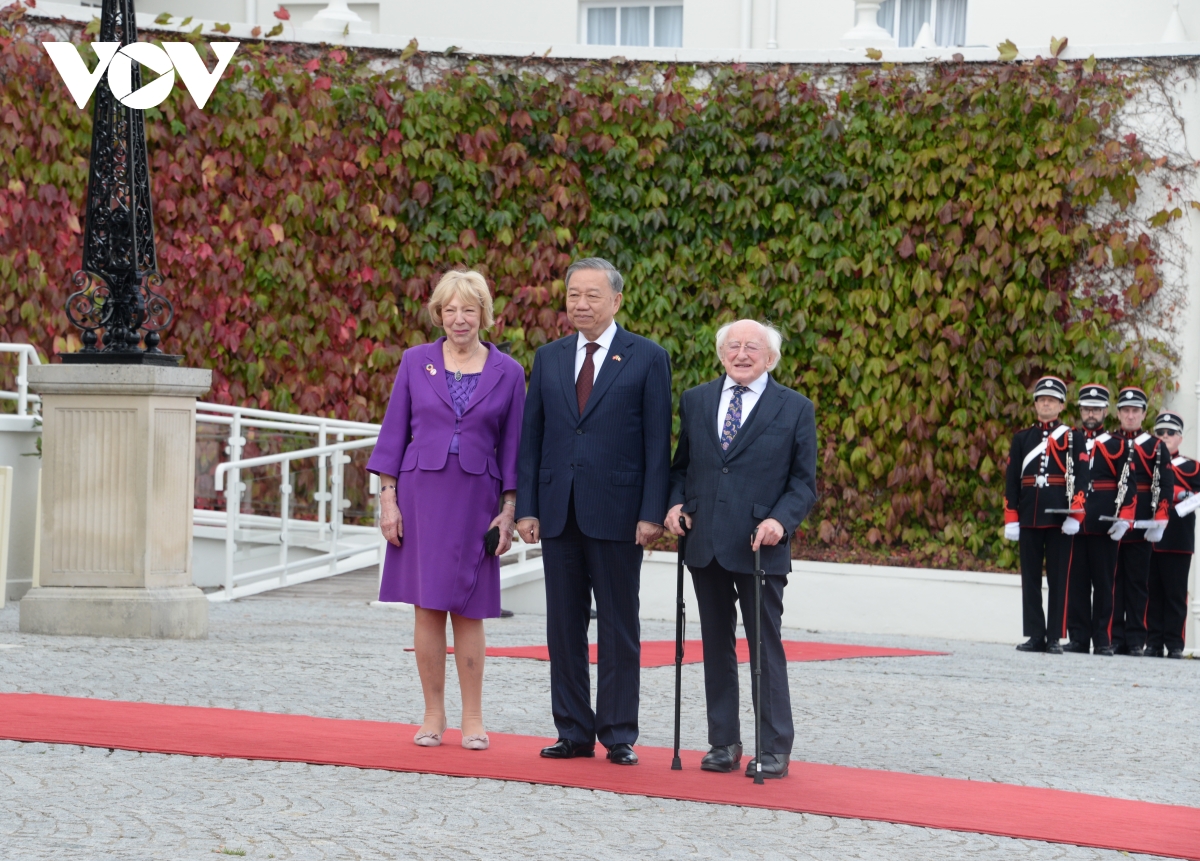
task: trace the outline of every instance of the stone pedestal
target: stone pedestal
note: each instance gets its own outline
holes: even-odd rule
[[[147,365],[52,365],[30,367],[29,388],[42,396],[42,541],[38,582],[20,602],[20,631],[30,633],[129,637],[206,638],[208,601],[192,583],[191,557],[195,456],[195,401],[210,389],[212,371]]]

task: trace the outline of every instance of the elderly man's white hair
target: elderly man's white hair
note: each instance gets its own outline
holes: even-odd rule
[[[782,336],[773,325],[749,319],[743,319],[726,324],[718,329],[716,336],[716,346],[718,358],[722,358],[724,345],[730,330],[740,323],[752,323],[759,327],[767,343],[769,354],[766,370],[771,371],[776,367],[781,357]]]

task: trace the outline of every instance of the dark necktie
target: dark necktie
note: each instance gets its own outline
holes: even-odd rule
[[[576,382],[577,401],[580,415],[582,415],[585,409],[594,385],[595,369],[593,358],[594,353],[602,346],[595,342],[589,342],[585,345],[586,355]]]
[[[751,390],[746,386],[734,385],[732,389],[730,403],[723,424],[721,436],[721,445],[723,450],[727,451],[740,429],[742,418],[742,395]]]

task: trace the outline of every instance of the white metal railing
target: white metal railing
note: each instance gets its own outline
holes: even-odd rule
[[[0,343],[0,352],[7,353],[16,353],[18,357],[18,370],[15,392],[0,392],[0,400],[15,400],[17,404],[17,415],[22,416],[31,415],[29,408],[30,404],[40,405],[40,398],[36,395],[29,394],[28,387],[27,368],[31,360],[34,365],[41,365],[40,358],[35,348],[28,344],[22,344]]]
[[[336,574],[338,564],[348,558],[370,554],[375,562],[382,558],[377,526],[350,528],[343,524],[343,510],[351,504],[344,494],[344,466],[351,461],[346,452],[375,446],[376,436],[349,441],[340,440],[349,430],[338,430],[339,442],[294,451],[249,458],[234,457],[217,465],[214,475],[214,488],[225,493],[224,536],[225,540],[223,593],[218,599],[229,600],[263,590],[269,577],[275,577],[269,588],[287,586],[292,573],[327,566],[327,575]],[[291,464],[295,461],[317,457],[322,466],[318,478],[322,509],[325,502],[331,503],[328,523],[323,518],[312,525],[316,540],[303,542],[307,548],[320,547],[323,552],[297,560],[289,558],[298,530],[307,530],[309,522],[291,518]],[[281,505],[280,518],[248,518],[241,511],[242,492],[247,488],[241,477],[242,470],[278,464]],[[270,531],[274,523],[278,524],[278,563],[235,573],[239,536],[248,541],[252,530]],[[240,454],[241,444],[233,444],[233,437],[239,430],[236,413],[231,428],[231,449]],[[328,491],[324,491],[326,472],[324,466],[326,458],[333,462]],[[346,542],[347,530],[357,534],[358,540]],[[375,494],[377,481],[372,475],[371,492]],[[329,430],[323,427],[319,432],[323,437]],[[372,560],[361,560],[368,566]]]
[[[256,429],[315,434],[318,448],[327,445],[331,434],[341,443],[347,436],[378,437],[381,425],[331,418],[309,416],[203,402],[197,403],[197,422],[230,427],[225,451],[231,461],[239,461],[247,441],[242,431],[252,428]],[[317,503],[317,524],[322,538],[328,534],[329,515],[333,512],[327,507],[333,498],[327,488],[329,481],[327,455],[319,455],[318,460],[318,488],[313,497]]]

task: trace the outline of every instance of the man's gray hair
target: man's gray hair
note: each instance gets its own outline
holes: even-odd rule
[[[748,319],[744,319],[728,323],[719,328],[716,334],[716,346],[718,358],[722,358],[723,348],[729,332],[736,324],[745,322],[753,323],[759,327],[767,341],[769,356],[767,366],[768,371],[773,370],[777,365],[781,357],[782,337],[779,331],[771,324]]]
[[[564,288],[568,287],[572,274],[581,270],[596,270],[605,272],[610,286],[614,292],[619,293],[623,291],[623,278],[614,265],[605,259],[597,257],[589,257],[577,261],[570,265],[566,272]]]

